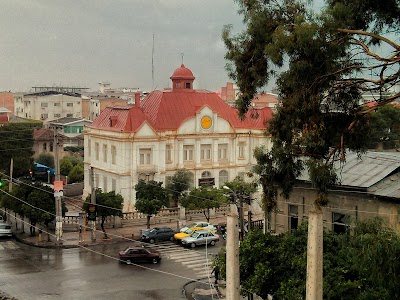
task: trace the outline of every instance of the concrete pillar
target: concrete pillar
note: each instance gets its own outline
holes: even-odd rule
[[[230,213],[227,217],[227,232],[226,255],[226,299],[233,300],[240,300],[240,281],[239,254],[239,234],[238,213]]]
[[[211,208],[210,211],[210,218],[215,218],[216,214],[216,209],[215,208]]]
[[[186,219],[186,216],[185,207],[184,207],[180,205],[178,206],[179,210],[179,219],[184,220]]]
[[[323,294],[323,225],[323,214],[321,209],[316,209],[309,212],[308,234],[307,255],[307,269],[306,292],[306,300],[322,300]]]

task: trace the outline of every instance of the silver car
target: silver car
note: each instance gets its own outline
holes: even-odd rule
[[[212,246],[214,246],[219,240],[219,235],[211,233],[210,231],[206,230],[200,230],[195,232],[190,236],[182,239],[182,244],[185,246],[189,246],[192,248],[194,248],[199,245],[203,245],[208,244]]]
[[[0,222],[0,237],[12,237],[12,233],[11,226],[6,223],[2,222]]]

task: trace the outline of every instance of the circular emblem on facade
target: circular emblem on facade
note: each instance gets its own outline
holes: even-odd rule
[[[212,125],[212,120],[209,116],[205,116],[203,117],[202,117],[201,121],[201,125],[203,129],[209,129]]]

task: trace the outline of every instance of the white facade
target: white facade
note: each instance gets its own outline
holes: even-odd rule
[[[226,181],[232,181],[237,176],[244,176],[256,162],[253,156],[253,149],[258,146],[263,145],[270,149],[270,139],[265,135],[263,130],[238,130],[231,127],[228,121],[218,116],[218,114],[205,107],[195,116],[189,119],[180,126],[177,131],[157,133],[146,123],[134,134],[130,132],[113,132],[99,129],[87,128],[85,136],[85,180],[84,197],[91,192],[89,173],[90,167],[94,167],[94,176],[95,186],[106,192],[113,190],[122,195],[124,199],[124,212],[133,211],[135,202],[135,191],[134,187],[140,179],[166,182],[178,169],[185,168],[193,174],[193,186],[198,187],[200,178],[214,178],[216,187],[222,186]],[[210,116],[213,121],[212,126],[208,129],[203,129],[201,125],[202,116]]]
[[[80,118],[82,113],[81,96],[73,96],[62,93],[45,93],[40,93],[26,94],[22,96],[15,97],[15,116],[38,120],[46,121],[66,117]]]

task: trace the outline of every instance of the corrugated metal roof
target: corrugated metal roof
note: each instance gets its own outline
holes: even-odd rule
[[[337,185],[356,188],[364,188],[374,194],[383,196],[385,195],[390,197],[394,196],[400,198],[400,153],[396,152],[375,152],[369,151],[359,157],[356,153],[351,152],[346,155],[346,160],[344,163],[336,162],[335,165],[337,172],[339,184]],[[300,180],[309,181],[308,172],[304,171],[299,178]]]

